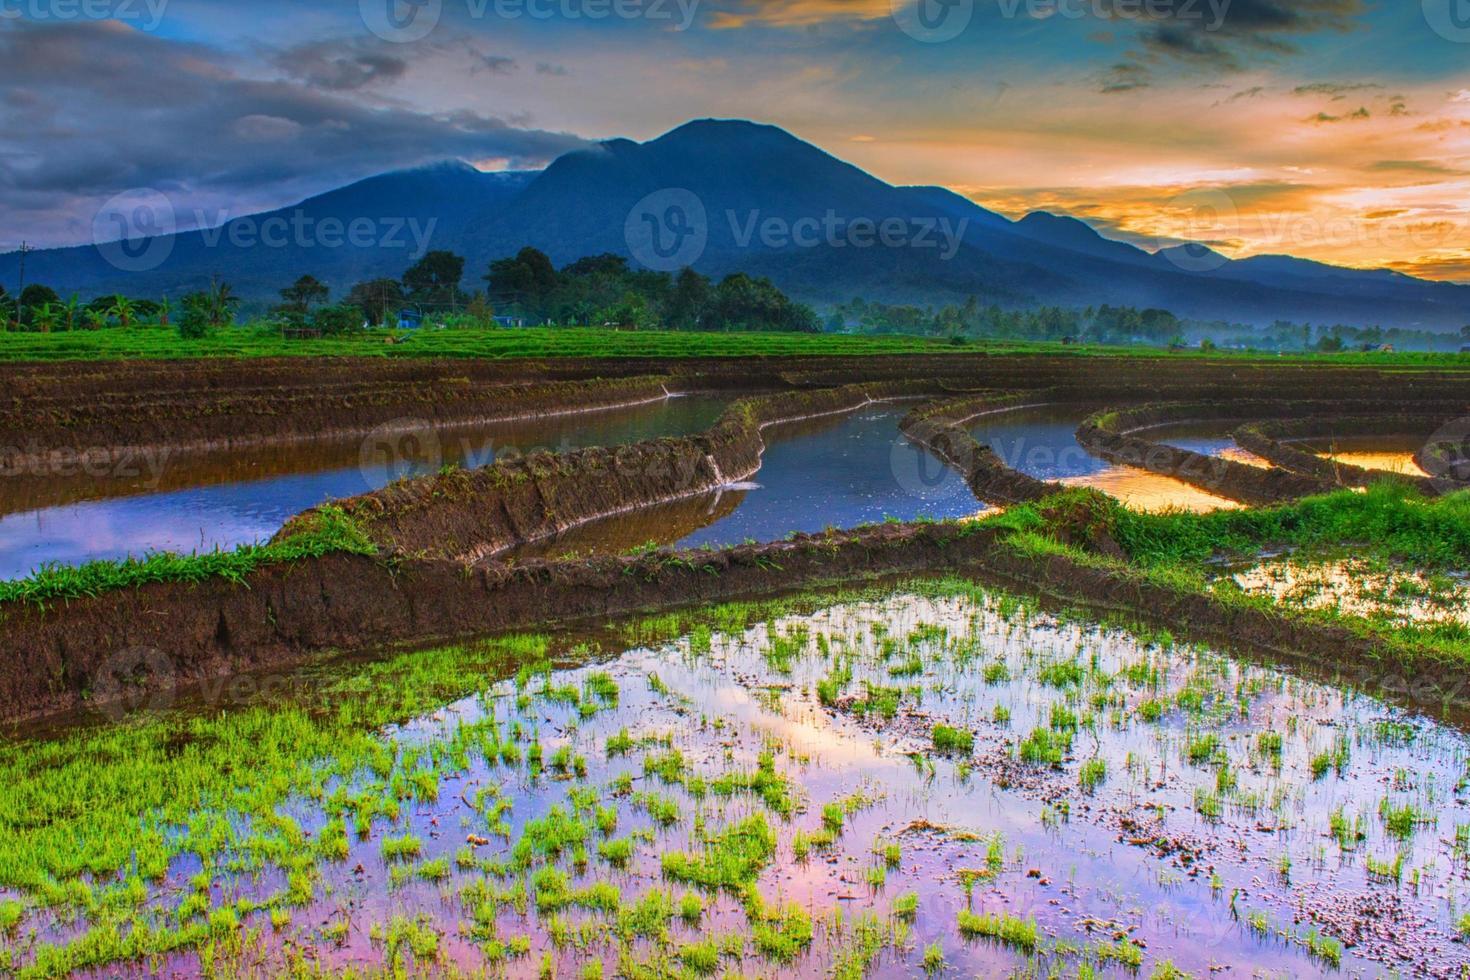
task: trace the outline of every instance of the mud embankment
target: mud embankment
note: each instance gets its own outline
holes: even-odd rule
[[[1267,432],[1290,431],[1304,433],[1327,431],[1363,435],[1430,431],[1460,410],[1456,404],[1420,398],[1415,410],[1440,414],[1421,416],[1402,416],[1402,401],[1384,401],[1380,392],[1369,395],[1354,391],[1329,401],[1243,399],[1162,403],[1102,412],[1087,419],[1078,430],[1078,441],[1091,452],[1111,461],[1170,476],[1215,494],[1249,504],[1270,504],[1389,478],[1410,482],[1427,494],[1439,492],[1432,480],[1339,464],[1280,442]],[[1276,465],[1265,468],[1175,447],[1149,434],[1150,430],[1193,423],[1236,422],[1251,420],[1233,432],[1237,444]],[[1360,417],[1344,417],[1344,412],[1362,413]]]
[[[994,535],[949,525],[879,527],[728,549],[548,562],[468,564],[433,558],[384,559],[342,555],[260,568],[241,582],[166,583],[112,592],[44,610],[15,604],[0,608],[7,654],[0,667],[0,716],[13,718],[73,708],[110,694],[145,694],[166,684],[185,683],[290,662],[329,651],[350,651],[399,642],[430,643],[509,629],[543,628],[560,623],[763,595],[874,576],[964,567],[989,550]],[[114,692],[120,672],[129,690]]]
[[[399,482],[373,492],[335,502],[387,553],[433,556],[475,561],[555,537],[586,523],[702,495],[750,478],[759,470],[764,449],[763,430],[775,424],[849,412],[877,401],[917,396],[932,390],[932,383],[885,382],[819,390],[788,392],[742,399],[732,404],[706,433],[692,437],[666,438],[613,448],[589,448],[566,453],[540,453],[500,460],[490,466],[469,470],[456,470]],[[285,525],[280,536],[288,536],[313,514],[309,511]]]
[[[1214,397],[1292,397],[1311,389],[1357,395],[1391,391],[1406,412],[1421,399],[1463,397],[1466,374],[1224,360],[1125,356],[993,355],[963,351],[899,356],[586,359],[525,359],[357,357],[0,364],[0,444],[27,453],[162,449],[181,455],[190,447],[264,446],[320,436],[346,437],[398,418],[419,418],[436,425],[502,417],[522,394],[529,408],[578,408],[582,400],[574,383],[617,385],[651,377],[668,378],[671,391],[807,390],[860,382],[932,380],[936,394],[982,389],[1017,391],[1056,389],[1066,399],[1107,396],[1116,402],[1204,399]]]
[[[1342,486],[1365,487],[1384,478],[1408,483],[1430,496],[1470,488],[1470,469],[1457,469],[1452,460],[1464,460],[1464,443],[1449,445],[1433,443],[1434,433],[1468,414],[1465,405],[1451,403],[1432,415],[1407,415],[1391,410],[1371,415],[1358,415],[1362,407],[1355,404],[1341,405],[1338,412],[1303,418],[1280,416],[1244,425],[1232,432],[1237,444],[1287,471],[1305,474]],[[1416,462],[1434,477],[1388,472],[1333,460],[1294,443],[1295,441],[1348,436],[1354,437],[1409,436],[1425,440],[1423,448],[1415,455]],[[1447,454],[1441,459],[1432,458],[1436,452]]]
[[[46,609],[15,604],[0,608],[8,653],[0,667],[0,719],[13,720],[121,701],[131,705],[164,704],[178,687],[251,671],[289,667],[312,656],[406,643],[431,644],[514,629],[533,629],[730,600],[769,597],[797,590],[938,571],[966,574],[1048,597],[1163,623],[1195,640],[1227,640],[1273,654],[1288,663],[1306,663],[1354,677],[1354,684],[1377,687],[1408,676],[1424,683],[1420,690],[1458,689],[1464,668],[1412,654],[1351,631],[1257,609],[1223,604],[1208,595],[1165,587],[1121,566],[1022,553],[1008,545],[1006,530],[975,522],[872,527],[715,551],[698,550],[545,562],[466,564],[442,559],[384,559],[343,555],[259,568],[242,582],[165,583],[109,593]]]
[[[1057,392],[1051,388],[1033,392],[986,393],[923,405],[910,412],[900,423],[900,429],[906,437],[926,449],[963,475],[972,493],[983,502],[1002,505],[1033,501],[1063,489],[1061,484],[1040,480],[1013,469],[990,446],[979,443],[969,431],[968,425],[984,415],[1055,403]]]
[[[1077,440],[1086,450],[1108,461],[1167,476],[1219,496],[1253,505],[1269,505],[1336,489],[1330,481],[1298,473],[1256,466],[1223,457],[1210,456],[1150,439],[1138,433],[1163,426],[1196,422],[1230,421],[1261,416],[1255,413],[1268,407],[1262,403],[1175,402],[1100,412],[1086,419],[1077,430]]]
[[[0,412],[0,430],[8,433],[0,447],[0,476],[59,471],[82,463],[92,468],[163,454],[171,458],[235,452],[319,441],[451,426],[480,425],[649,404],[669,397],[673,380],[665,375],[624,379],[481,386],[462,378],[442,378],[432,383],[387,384],[373,390],[272,392],[267,395],[238,393],[210,400],[208,413],[184,411],[174,397],[122,404],[101,399],[86,405],[65,407],[19,406]]]

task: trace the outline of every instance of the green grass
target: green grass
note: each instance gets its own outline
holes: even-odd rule
[[[149,325],[51,333],[0,333],[0,361],[92,360],[312,356],[543,358],[548,357],[639,357],[832,355],[998,351],[1072,357],[1119,356],[1189,360],[1371,366],[1375,367],[1456,369],[1470,363],[1464,355],[1408,352],[1393,353],[1291,354],[1191,350],[1177,353],[1151,347],[1113,347],[988,338],[956,346],[946,339],[903,335],[839,335],[754,332],[700,333],[665,331],[622,331],[564,327],[509,329],[451,329],[391,333],[407,343],[386,344],[388,332],[372,331],[360,335],[310,340],[284,340],[274,328],[252,323],[215,331],[197,340],[183,340],[175,329]]]
[[[27,579],[0,581],[0,604],[11,602],[31,603],[41,606],[159,582],[199,582],[215,578],[238,583],[263,566],[320,557],[335,553],[376,556],[377,548],[352,518],[335,505],[319,508],[311,525],[281,541],[192,555],[157,553],[141,558],[116,561],[98,561],[72,567],[55,565],[42,568]]]
[[[931,736],[933,745],[936,751],[943,753],[950,753],[955,752],[968,755],[972,753],[974,748],[974,738],[971,732],[940,724],[934,727]]]
[[[1252,561],[1266,549],[1293,548],[1299,561],[1312,555],[1327,560],[1344,553],[1404,564],[1426,571],[1461,569],[1470,564],[1470,491],[1429,500],[1402,484],[1386,481],[1363,493],[1345,491],[1305,499],[1289,505],[1201,514],[1180,513],[1148,514],[1134,512],[1093,490],[1068,490],[1036,503],[1012,507],[978,526],[1010,531],[1004,544],[1023,557],[1042,559],[1057,557],[1178,595],[1204,595],[1230,609],[1276,618],[1286,615],[1313,626],[1347,630],[1370,641],[1396,662],[1394,669],[1409,676],[1441,677],[1470,663],[1470,629],[1456,622],[1406,623],[1380,617],[1353,616],[1332,608],[1298,608],[1285,605],[1269,595],[1245,592],[1228,576],[1220,576],[1218,560]],[[1048,516],[1059,514],[1109,535],[1123,548],[1127,560],[1107,557],[1055,538]],[[1154,720],[1152,707],[1143,720]]]
[[[431,330],[393,333],[402,343],[386,344],[387,332],[373,331],[359,335],[311,340],[284,340],[273,328],[242,326],[219,330],[202,339],[184,340],[175,330],[139,325],[127,330],[119,328],[57,333],[0,333],[0,361],[39,361],[314,356],[530,358],[737,357],[803,355],[842,355],[973,352],[977,345],[951,346],[945,340],[898,335],[865,336],[755,332],[707,333],[560,328]],[[1036,345],[996,342],[986,347],[1022,350]],[[1070,353],[1078,349],[1055,347]]]
[[[1040,931],[1035,919],[1022,919],[1003,912],[992,914],[985,913],[979,914],[963,909],[958,912],[958,930],[965,938],[984,938],[1027,954],[1036,952],[1040,944]]]
[[[763,815],[757,814],[707,839],[702,854],[677,851],[665,853],[661,859],[663,873],[671,879],[713,891],[723,889],[741,893],[755,881],[761,870],[773,859],[776,849],[776,837]]]

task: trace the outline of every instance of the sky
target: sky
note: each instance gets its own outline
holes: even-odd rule
[[[372,174],[455,157],[485,169],[537,167],[590,141],[615,137],[648,140],[695,117],[745,118],[775,124],[895,184],[941,184],[1014,218],[1037,209],[1077,215],[1107,234],[1152,248],[1200,240],[1231,256],[1280,253],[1470,283],[1470,0],[329,0],[0,0],[0,248],[94,241],[93,218],[117,194],[161,191],[186,215],[223,218],[279,206]]]

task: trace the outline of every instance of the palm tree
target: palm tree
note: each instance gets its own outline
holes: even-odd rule
[[[169,318],[171,307],[168,297],[164,296],[159,302],[157,308],[157,316],[159,325],[166,328],[169,324]]]
[[[109,318],[107,313],[101,310],[95,309],[86,309],[84,314],[88,327],[93,330],[99,330],[105,328],[108,324]]]
[[[212,279],[210,288],[205,292],[207,316],[210,326],[220,326],[234,319],[234,307],[240,302],[233,294],[232,289],[228,283],[223,283]]]
[[[135,304],[125,296],[117,295],[112,306],[108,311],[109,315],[116,317],[121,327],[127,329],[131,324],[135,311]]]

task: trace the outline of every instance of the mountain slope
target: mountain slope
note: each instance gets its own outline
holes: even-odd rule
[[[1341,269],[1283,255],[1232,261],[1194,245],[1153,253],[1104,237],[1080,220],[1039,211],[1015,223],[943,188],[892,186],[775,127],[743,121],[697,120],[643,144],[620,138],[564,155],[539,173],[484,174],[459,164],[384,175],[307,201],[284,212],[347,218],[436,220],[430,245],[466,255],[466,284],[475,287],[489,262],[533,244],[562,264],[593,253],[614,252],[654,266],[689,264],[713,276],[738,271],[767,276],[798,297],[820,304],[861,297],[929,306],[976,297],[983,303],[1159,306],[1189,317],[1263,323],[1281,320],[1453,329],[1470,320],[1470,287],[1423,281],[1389,272]],[[93,247],[33,253],[27,278],[89,293],[123,289],[142,296],[197,285],[218,271],[245,296],[267,297],[305,271],[343,290],[358,279],[402,273],[410,258],[404,249],[299,247],[238,249],[230,245],[228,232],[213,245],[200,233],[179,236],[168,262],[154,271],[129,277],[107,267]],[[0,257],[0,278],[13,283],[14,256]],[[656,232],[667,253],[649,250]]]
[[[86,296],[119,292],[137,296],[175,295],[204,286],[214,274],[229,282],[243,299],[274,301],[279,290],[304,273],[314,274],[342,294],[355,282],[380,276],[397,277],[413,262],[420,247],[456,249],[472,216],[501,207],[536,175],[530,172],[483,173],[465,164],[454,162],[375,176],[275,211],[234,219],[218,227],[169,236],[166,258],[155,268],[130,273],[115,266],[94,246],[34,251],[26,259],[27,282],[47,283],[64,295],[76,291]],[[0,279],[13,289],[18,277],[17,255],[0,255]],[[362,235],[353,236],[354,221]]]

